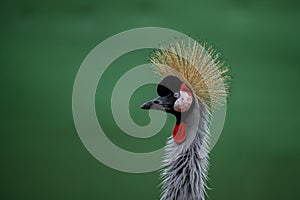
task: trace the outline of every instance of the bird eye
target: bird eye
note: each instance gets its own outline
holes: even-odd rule
[[[179,98],[180,94],[176,92],[175,94],[174,92],[174,98]]]

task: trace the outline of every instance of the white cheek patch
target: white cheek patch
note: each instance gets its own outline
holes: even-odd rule
[[[174,110],[178,112],[184,112],[188,110],[191,106],[193,99],[190,92],[182,91],[180,91],[180,96],[175,102],[174,106]]]

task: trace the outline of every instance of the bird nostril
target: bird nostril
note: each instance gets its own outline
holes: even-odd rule
[[[158,104],[160,104],[160,101],[156,100],[154,100],[153,103]]]

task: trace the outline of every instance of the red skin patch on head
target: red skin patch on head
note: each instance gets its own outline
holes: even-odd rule
[[[175,142],[179,144],[185,141],[187,134],[187,129],[186,124],[182,122],[183,123],[177,124],[176,124],[173,130],[173,131],[172,135]]]
[[[192,97],[192,93],[190,89],[187,87],[185,83],[182,83],[181,86],[180,90],[186,92]]]

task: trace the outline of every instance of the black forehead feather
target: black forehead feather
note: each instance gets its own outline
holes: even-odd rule
[[[167,76],[159,83],[157,88],[157,92],[159,96],[165,96],[171,93],[178,92],[180,89],[182,82],[175,76]]]

